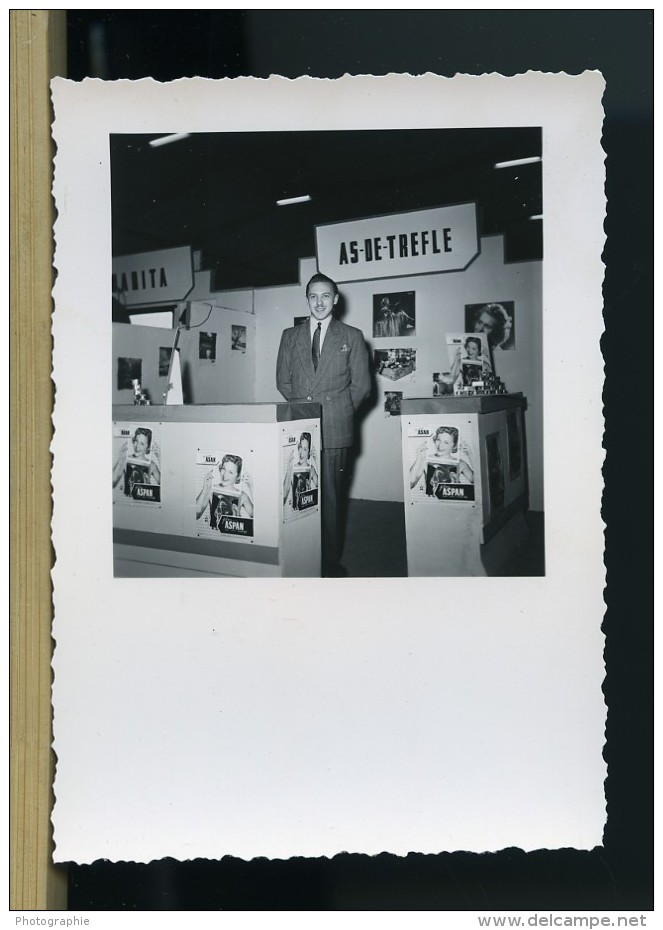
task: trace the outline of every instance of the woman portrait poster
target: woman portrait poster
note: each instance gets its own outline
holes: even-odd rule
[[[475,458],[470,444],[460,425],[451,425],[448,417],[446,422],[442,419],[427,424],[408,427],[408,441],[410,456],[409,476],[410,496],[412,501],[427,501],[474,500]]]
[[[112,480],[114,502],[138,502],[151,504],[160,503],[161,466],[160,457],[160,444],[158,440],[158,424],[144,424],[127,423],[114,424],[113,433],[114,454]]]
[[[475,381],[480,381],[485,375],[494,373],[487,336],[483,333],[463,333],[461,334],[448,334],[446,338],[451,380],[455,389],[463,387],[471,387]]]
[[[515,328],[514,301],[500,301],[480,304],[465,305],[465,326],[467,332],[482,333],[487,336],[489,348],[492,352],[496,349],[507,350],[515,350]]]
[[[224,453],[216,452],[202,453],[198,452],[197,464],[204,467],[202,482],[195,501],[195,515],[199,535],[212,536],[226,535],[236,537],[253,537],[254,500],[252,479],[245,466],[245,457],[234,453]]]
[[[285,431],[282,458],[283,523],[287,523],[316,510],[319,503],[319,459],[320,455],[317,423],[309,424],[297,424],[297,429]]]

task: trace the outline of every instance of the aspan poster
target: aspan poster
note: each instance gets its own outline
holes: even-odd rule
[[[484,375],[492,375],[493,369],[487,337],[485,333],[463,333],[461,334],[447,334],[446,340],[450,369],[450,378],[455,388],[466,387],[472,387],[475,383],[483,380]]]
[[[320,503],[319,497],[320,487],[320,447],[318,422],[299,424],[294,428],[287,428],[283,430],[282,464],[283,522],[288,523],[306,516],[317,511]]]
[[[161,501],[160,423],[127,423],[113,422],[113,504],[123,504],[153,506],[159,506]]]
[[[254,541],[254,505],[253,486],[250,471],[252,453],[233,449],[233,451],[197,450],[196,462],[197,484],[198,489],[195,504],[197,536],[217,539],[221,537]]]
[[[426,422],[408,423],[407,427],[409,466],[409,498],[411,502],[473,502],[475,498],[475,470],[478,466],[467,429],[460,425],[457,418],[429,418]]]

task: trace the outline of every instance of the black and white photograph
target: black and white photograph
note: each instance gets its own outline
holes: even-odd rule
[[[584,479],[559,493],[560,463],[544,454],[580,417],[553,365],[551,391],[545,352],[568,328],[586,266],[562,235],[546,238],[545,277],[542,228],[562,214],[577,233],[602,232],[601,78],[591,71],[563,81],[544,73],[439,81],[433,73],[315,80],[137,82],[54,82],[58,266],[55,332],[62,397],[72,397],[68,348],[89,374],[87,330],[72,339],[72,306],[108,308],[97,327],[109,342],[108,365],[87,384],[90,412],[58,410],[54,480],[65,496],[55,509],[58,694],[54,836],[56,862],[131,861],[226,857],[311,860],[347,852],[369,857],[570,847],[585,851],[600,844],[605,821],[601,631],[601,552],[587,544],[581,574],[568,561],[564,540],[602,538],[597,498]],[[105,415],[132,432],[159,426],[163,463],[160,505],[97,507],[92,565],[83,565],[62,464],[84,422],[102,420]],[[509,395],[430,395],[434,373],[452,372],[446,335],[462,335],[461,361],[476,365],[488,336],[466,328],[465,306],[505,295],[519,307],[517,351],[502,352],[493,364]],[[176,344],[181,372],[177,404],[138,406],[115,386],[116,359],[143,358],[141,387],[158,399],[158,347]],[[507,409],[522,412],[522,478],[507,505],[488,507],[497,458],[485,435],[503,436],[499,462],[504,477]],[[593,331],[582,347],[583,428],[571,432],[581,478],[592,469],[599,413]],[[416,294],[415,330],[393,339],[374,335],[373,297]],[[130,311],[131,322],[111,322],[112,272]],[[583,311],[601,319],[601,282],[584,289]],[[201,333],[217,334],[214,365],[200,358]],[[398,421],[385,416],[385,393],[402,393]],[[71,236],[96,250],[69,264]],[[232,326],[246,326],[246,353],[232,350]],[[113,467],[105,436],[94,472]],[[592,745],[575,711],[590,704]],[[84,689],[90,715],[80,713],[82,678],[96,686]],[[94,112],[104,132],[80,129]],[[568,182],[560,185],[557,165],[572,166]],[[560,309],[543,326],[543,302]],[[105,709],[113,740],[97,724]],[[552,729],[541,754],[530,748]],[[591,280],[601,273],[601,239]],[[560,693],[574,725],[560,717]],[[567,339],[570,365],[580,348]]]
[[[374,360],[376,375],[394,381],[399,380],[413,374],[416,369],[417,350],[413,348],[406,348],[401,347],[389,349],[376,349],[374,353]]]
[[[433,372],[432,392],[432,396],[438,396],[453,395],[454,390],[454,380],[449,370],[444,372]]]
[[[199,347],[198,356],[200,361],[207,362],[216,362],[216,350],[217,334],[214,332],[199,332]]]
[[[170,364],[173,350],[172,347],[159,347],[159,377],[165,377],[168,375],[170,368]]]
[[[233,324],[231,327],[231,350],[246,353],[246,342],[247,338],[246,331],[246,326],[237,325]]]
[[[384,407],[385,417],[401,416],[401,408],[403,392],[399,391],[386,391],[384,395]]]
[[[416,324],[415,291],[408,291],[384,294],[374,294],[373,299],[373,337],[378,338],[412,336],[416,335]]]
[[[320,450],[315,546],[293,522],[287,533],[300,533],[296,543],[271,524],[276,501],[261,501],[254,542],[271,550],[269,561],[216,562],[220,576],[254,577],[264,573],[300,577],[415,577],[425,570],[444,575],[450,568],[418,565],[416,535],[409,531],[408,482],[397,477],[405,464],[397,430],[380,437],[378,422],[400,416],[417,397],[453,402],[455,394],[490,393],[494,373],[526,403],[528,491],[519,504],[532,541],[528,557],[538,564],[510,571],[543,571],[545,545],[541,339],[543,253],[540,216],[543,209],[541,128],[535,125],[464,128],[219,131],[113,133],[109,136],[113,272],[133,322],[112,323],[113,358],[149,357],[164,345],[168,309],[179,361],[168,396],[181,398],[177,422],[166,425],[182,458],[171,466],[178,472],[197,447],[237,449],[227,415],[251,432],[261,417],[297,416],[309,422],[317,409]],[[496,280],[502,281],[498,295],[511,319],[516,301],[530,308],[528,319],[519,323],[531,353],[501,352],[495,373],[485,313],[469,317],[468,293],[493,294]],[[147,540],[135,520],[118,534],[113,549],[117,573],[190,571],[186,532],[178,548],[141,561],[129,540]],[[388,531],[380,522],[391,509],[401,542],[392,559],[375,559],[361,530],[371,520],[376,536]],[[162,525],[149,530],[172,538],[172,526],[186,527],[185,501],[168,499]],[[153,401],[163,396],[164,358],[156,371],[142,363],[141,387]],[[282,445],[276,422],[254,453],[258,471]],[[453,570],[464,574],[498,570],[493,562],[483,565],[479,545],[474,562]],[[200,420],[209,417],[223,431],[213,441]],[[347,459],[325,466],[326,450],[338,448]],[[267,494],[270,483],[252,474],[258,495]],[[337,472],[340,481],[329,490],[323,476]],[[511,555],[517,563],[522,555],[514,540]],[[215,221],[225,214],[235,217],[232,225]],[[126,403],[126,397],[115,391],[113,403]],[[509,168],[508,164],[527,157],[526,165]],[[476,512],[478,540],[482,517]],[[387,154],[376,163],[375,150]]]
[[[118,390],[131,390],[135,388],[137,382],[139,385],[142,377],[142,358],[130,357],[119,357],[117,360],[117,386]]]
[[[515,315],[513,301],[499,301],[480,304],[470,304],[465,306],[465,328],[467,332],[480,333],[486,333],[490,349],[511,350],[516,348]]]

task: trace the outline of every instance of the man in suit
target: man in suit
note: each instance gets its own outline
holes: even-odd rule
[[[340,297],[336,283],[325,275],[317,273],[307,283],[306,294],[310,315],[307,321],[283,331],[277,359],[276,381],[279,392],[290,402],[318,402],[322,407],[321,515],[322,519],[322,575],[328,577],[338,577],[347,574],[341,564],[343,514],[350,461],[350,453],[354,440],[354,414],[369,393],[371,385],[367,350],[362,332],[335,319],[332,315]]]

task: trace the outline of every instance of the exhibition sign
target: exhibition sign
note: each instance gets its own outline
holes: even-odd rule
[[[318,268],[339,283],[345,282],[465,270],[480,252],[477,224],[477,210],[475,202],[367,218],[339,223],[316,226],[316,249]]]
[[[114,257],[112,264],[112,289],[124,306],[131,307],[174,302],[182,300],[189,294],[193,287],[193,269],[191,247],[188,246]]]

